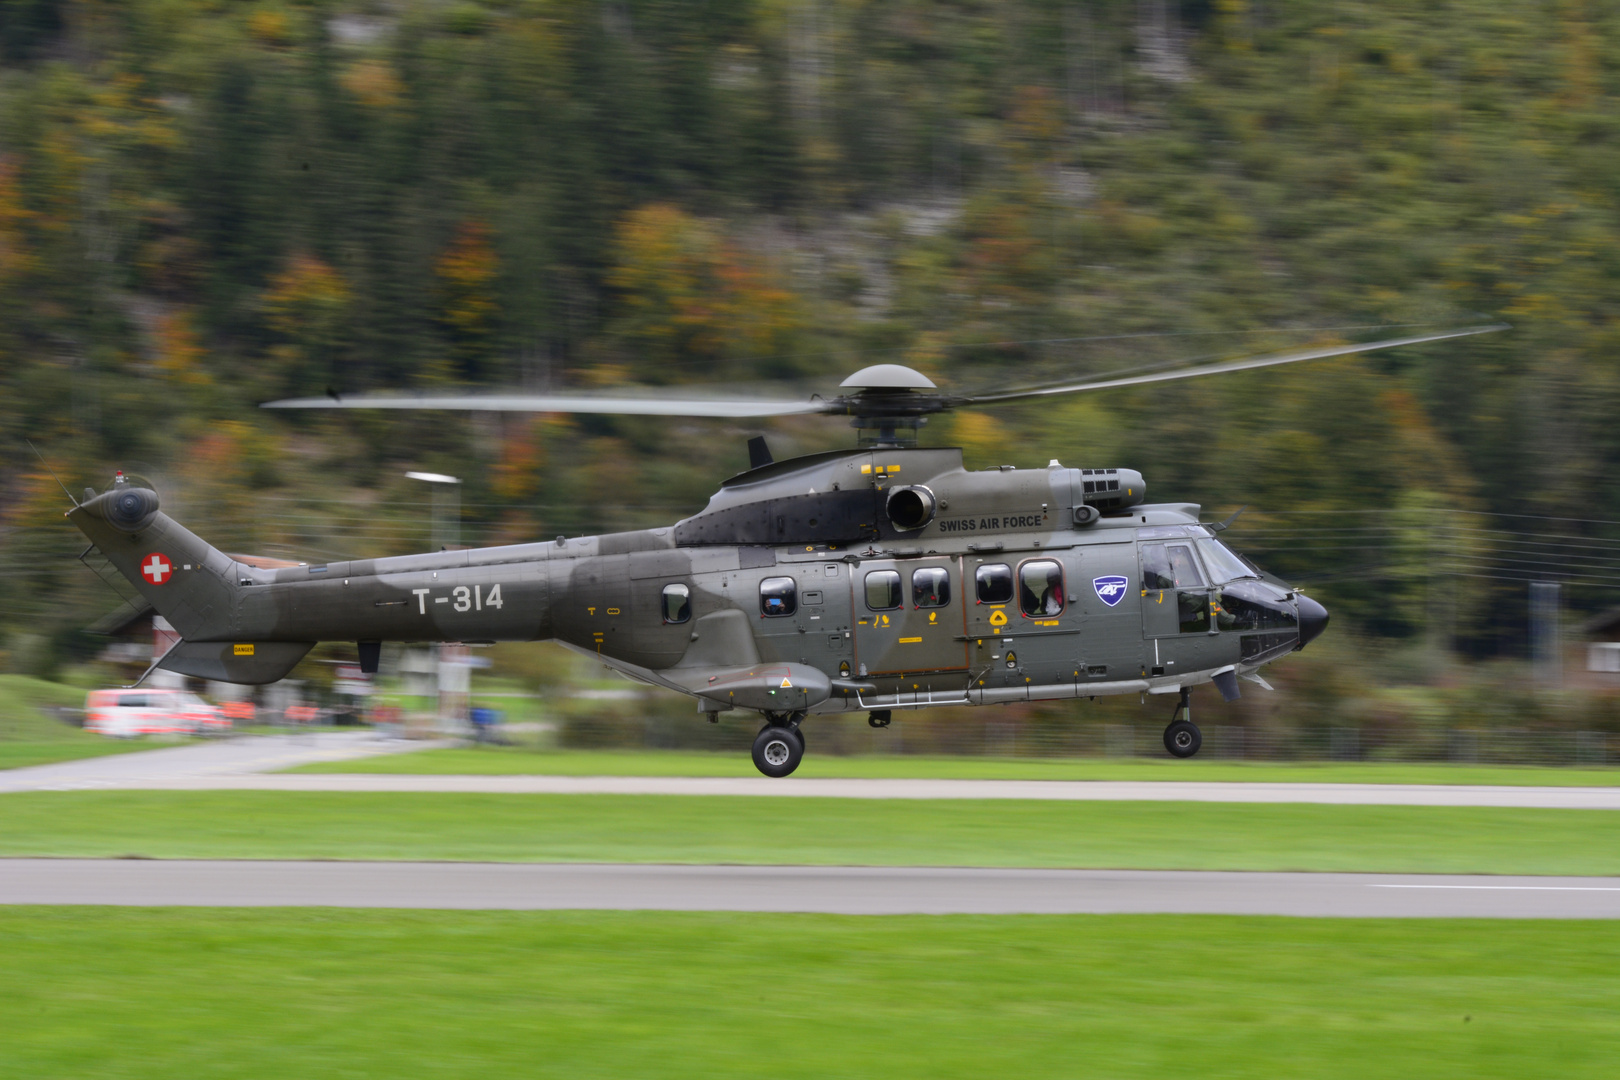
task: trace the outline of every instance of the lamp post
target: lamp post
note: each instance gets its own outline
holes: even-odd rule
[[[466,648],[458,644],[443,643],[438,646],[437,678],[438,686],[438,725],[441,732],[456,733],[465,726],[470,698]],[[440,551],[450,544],[459,544],[459,497],[460,479],[445,474],[411,471],[405,474],[408,478],[432,484],[432,547]],[[448,505],[448,524],[445,511]]]
[[[459,488],[462,482],[459,478],[443,474],[413,471],[405,472],[406,477],[433,484],[432,492],[431,545],[436,550],[441,550],[450,544],[459,544]],[[448,528],[446,524],[445,504],[449,505]]]

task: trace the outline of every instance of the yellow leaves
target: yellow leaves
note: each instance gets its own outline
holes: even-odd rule
[[[567,420],[541,416],[511,423],[502,444],[501,457],[489,475],[491,491],[500,499],[515,501],[530,498],[538,491],[546,459],[545,442],[547,435],[559,434],[567,428]]]
[[[255,485],[273,482],[277,463],[282,456],[279,440],[270,432],[244,420],[212,420],[205,430],[188,442],[185,455],[178,465],[184,479],[183,488],[191,497],[208,508],[217,521],[251,521],[253,516]]]
[[[469,220],[458,226],[454,238],[435,266],[435,272],[446,295],[445,320],[460,333],[470,336],[481,336],[488,333],[497,305],[493,290],[498,271],[498,259],[491,243],[491,229],[481,221]]]
[[[1563,100],[1568,105],[1582,107],[1590,105],[1600,91],[1600,67],[1593,41],[1602,39],[1591,26],[1585,4],[1567,1],[1561,5],[1560,20],[1564,34],[1566,52],[1563,70],[1568,88]]]
[[[1221,37],[1226,48],[1233,51],[1246,52],[1252,48],[1251,27],[1252,17],[1247,0],[1216,0],[1214,5],[1217,15],[1217,26]]]
[[[671,342],[684,333],[692,338],[697,351],[712,352],[715,344],[703,338],[714,322],[711,275],[716,241],[703,224],[672,205],[656,204],[632,211],[620,224],[616,236],[617,264],[608,279],[610,285],[621,293],[624,305],[638,325],[639,336]]]
[[[272,327],[288,337],[305,341],[324,339],[333,333],[348,303],[349,292],[339,273],[312,254],[302,251],[293,255],[283,269],[273,280],[265,298],[265,307]]]
[[[24,203],[21,190],[17,180],[17,168],[11,160],[0,157],[0,284],[13,280],[33,267],[34,259],[28,247],[25,229],[33,215]]]
[[[385,60],[370,58],[357,61],[345,70],[340,80],[343,86],[365,106],[381,109],[391,108],[399,104],[404,96],[404,85],[391,66]]]
[[[713,358],[770,355],[786,348],[787,339],[801,327],[797,297],[780,282],[769,266],[704,222],[669,204],[654,204],[632,211],[618,226],[615,245],[616,264],[607,280],[619,295],[622,311],[620,331],[667,355],[682,354]]]
[[[211,381],[204,365],[206,353],[195,327],[190,312],[181,309],[156,315],[152,326],[157,366],[170,377],[178,381],[195,385],[203,385]]]
[[[1038,212],[1037,194],[1013,192],[970,209],[963,220],[968,241],[961,257],[959,291],[974,298],[981,307],[999,310],[1027,307],[1039,303],[1042,287],[1050,280],[1053,252],[1049,225]]]
[[[256,40],[263,44],[277,46],[290,44],[292,39],[290,21],[287,12],[271,7],[260,7],[250,14],[247,21],[249,33]]]
[[[23,472],[20,483],[15,487],[8,506],[0,514],[0,520],[12,527],[38,526],[42,522],[57,518],[71,506],[58,483],[44,468]]]
[[[1002,463],[1012,444],[1005,425],[984,411],[965,411],[953,414],[950,420],[949,439],[963,448],[965,459],[973,468]]]

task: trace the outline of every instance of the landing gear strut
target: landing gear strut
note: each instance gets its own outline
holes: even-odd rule
[[[1190,690],[1183,688],[1171,721],[1164,732],[1163,741],[1168,752],[1173,756],[1179,758],[1189,758],[1196,754],[1200,748],[1202,739],[1200,729],[1190,720]]]
[[[752,758],[759,771],[768,777],[779,778],[788,776],[797,769],[805,751],[804,737],[798,728],[804,717],[803,713],[788,714],[771,714],[765,727],[761,729],[753,743]]]

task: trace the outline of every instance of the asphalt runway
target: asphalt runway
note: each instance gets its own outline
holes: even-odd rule
[[[327,906],[344,908],[690,910],[852,914],[1053,914],[1180,913],[1330,917],[1620,918],[1620,878],[1590,878],[943,868],[341,862],[84,860],[0,859],[0,904],[247,907],[258,906]]]

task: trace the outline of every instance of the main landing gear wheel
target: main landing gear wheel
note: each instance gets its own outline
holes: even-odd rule
[[[796,770],[804,754],[804,743],[799,733],[790,727],[771,724],[765,727],[759,732],[753,744],[752,755],[755,765],[763,775],[775,778],[786,777]]]
[[[1163,740],[1167,751],[1173,756],[1179,758],[1189,758],[1196,754],[1201,746],[1202,739],[1200,730],[1190,719],[1190,689],[1183,687],[1180,691],[1179,699],[1170,723],[1165,730]]]
[[[1189,758],[1196,754],[1201,746],[1201,731],[1191,720],[1175,720],[1170,723],[1165,730],[1163,738],[1165,747],[1170,754],[1178,758]]]

